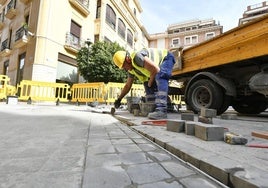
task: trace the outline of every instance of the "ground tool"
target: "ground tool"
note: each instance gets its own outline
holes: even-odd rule
[[[230,132],[226,132],[225,134],[224,132],[224,141],[229,144],[236,145],[243,145],[247,144],[248,140],[241,135],[238,135],[234,133]]]
[[[142,121],[141,124],[143,125],[147,125],[162,126],[166,126],[167,124],[167,120],[145,120],[147,121]]]

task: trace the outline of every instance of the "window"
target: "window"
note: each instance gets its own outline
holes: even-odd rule
[[[178,38],[174,39],[172,39],[172,47],[176,47],[180,45],[180,39]]]
[[[96,19],[100,18],[101,12],[101,0],[98,0],[97,5],[96,15]]]
[[[71,44],[75,46],[79,46],[80,42],[81,26],[80,26],[72,20],[71,22],[70,35],[71,39],[69,40],[71,40]]]
[[[127,42],[132,48],[133,44],[133,34],[128,28],[127,33]]]
[[[114,30],[116,27],[116,15],[113,9],[108,5],[106,7],[106,21]]]
[[[123,21],[119,18],[118,21],[118,32],[119,36],[120,36],[124,39],[125,39],[126,31],[126,27]]]
[[[205,36],[206,41],[207,40],[212,38],[216,35],[215,34],[214,32],[209,32],[211,33],[206,33]]]
[[[192,35],[194,36],[189,36],[185,37],[185,42],[186,46],[188,44],[194,44],[198,43],[198,36],[196,35]]]
[[[19,57],[18,68],[17,73],[17,77],[16,84],[21,83],[19,82],[23,80],[23,74],[24,70],[25,60],[26,53],[22,53],[24,54],[20,54]]]
[[[9,60],[8,60],[4,62],[4,75],[7,75],[9,66]]]
[[[192,42],[193,44],[198,43],[198,39],[197,36],[192,36]]]

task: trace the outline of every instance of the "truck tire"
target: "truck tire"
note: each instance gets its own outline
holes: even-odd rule
[[[224,95],[223,98],[223,103],[221,107],[217,110],[217,114],[219,115],[223,113],[228,109],[231,104],[232,97],[227,95],[223,94]]]
[[[191,85],[188,90],[187,95],[187,99],[186,100],[188,104],[195,113],[196,113],[200,112],[202,106],[203,107],[212,109],[216,109],[218,114],[226,108],[226,104],[223,108],[223,101],[224,95],[222,90],[220,86],[211,80],[207,79],[200,79],[202,80],[198,80]]]
[[[258,114],[265,111],[268,107],[268,102],[266,98],[264,96],[260,95],[254,95],[252,96],[243,96],[240,97],[239,96],[240,100],[234,100],[232,104],[232,107],[238,112],[242,114]]]

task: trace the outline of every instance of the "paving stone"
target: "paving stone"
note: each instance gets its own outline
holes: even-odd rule
[[[137,187],[142,188],[183,188],[183,186],[179,183],[177,181],[169,182],[162,181],[160,182],[151,183],[147,184],[140,185]]]
[[[194,114],[192,113],[182,113],[181,116],[181,120],[192,121],[194,121]]]
[[[217,111],[214,109],[209,109],[202,107],[200,112],[200,116],[211,118],[212,118],[217,116]]]
[[[198,168],[200,168],[200,160],[209,156],[212,156],[217,157],[217,155],[216,154],[212,152],[208,152],[205,150],[193,144],[191,144],[187,142],[182,141],[178,142],[173,142],[175,141],[167,143],[167,150],[169,151],[183,160]]]
[[[200,122],[208,124],[213,124],[213,119],[209,117],[199,116],[198,117],[198,122]]]
[[[174,176],[177,178],[181,178],[186,177],[191,175],[196,174],[196,172],[182,164],[174,161],[164,161],[166,162],[161,162],[161,165],[169,172]]]
[[[84,173],[83,186],[84,187],[104,188],[113,188],[126,187],[131,184],[131,180],[125,170],[120,166],[104,166],[106,167],[91,168],[87,168]]]
[[[149,151],[153,151],[159,149],[159,148],[151,144],[138,144],[138,145],[142,150],[143,151],[148,152]]]
[[[129,153],[134,152],[139,152],[142,150],[135,144],[120,144],[118,145],[114,145],[115,149],[120,153],[126,153],[131,152]]]
[[[174,135],[171,136],[169,131],[169,134],[165,134],[166,130],[165,132],[159,133],[154,135],[154,142],[160,146],[160,147],[165,148],[166,148],[166,143],[173,140],[177,137],[177,135],[175,132]]]
[[[247,188],[258,187],[267,188],[268,186],[268,175],[267,171],[264,171],[260,169],[254,167],[248,166],[246,166],[245,169],[240,168],[228,169],[229,171],[230,184],[234,186],[232,187],[240,187]]]
[[[238,167],[241,167],[241,164],[229,158],[220,156],[209,156],[205,158],[202,158],[200,161],[200,169],[206,173],[212,176],[221,182],[226,185],[228,185],[229,173],[230,169]]]
[[[152,151],[148,152],[149,156],[156,161],[164,161],[171,160],[172,158],[170,155],[165,152],[164,152],[160,150],[156,151]]]
[[[135,143],[131,140],[133,139],[126,138],[122,138],[124,139],[118,138],[120,139],[111,139],[111,143],[114,144],[119,144],[117,145],[122,144],[133,144]]]
[[[190,135],[195,135],[195,126],[197,123],[198,122],[190,121],[186,121],[185,124],[185,134]]]
[[[155,163],[150,163],[148,164],[142,164],[132,165],[128,167],[126,171],[133,182],[133,183],[142,184],[159,181],[163,181],[166,179],[172,178],[171,177],[159,164]]]
[[[223,141],[224,139],[224,127],[215,125],[209,125],[201,123],[195,126],[195,135],[196,137],[206,141]]]
[[[113,166],[120,165],[121,163],[121,161],[118,155],[119,154],[95,154],[91,154],[90,151],[87,155],[86,164],[86,168],[94,168],[98,167]]]
[[[93,144],[88,146],[88,150],[87,153],[100,154],[115,153],[116,151],[114,147],[111,143],[112,142],[108,141],[106,142],[102,142],[97,144],[91,143]]]
[[[121,161],[124,165],[129,165],[143,163],[150,163],[154,161],[148,157],[144,152],[133,152],[131,153],[123,153],[119,154],[119,157]]]
[[[185,121],[183,120],[168,120],[167,123],[167,131],[178,132],[184,132],[185,128]]]
[[[194,188],[198,188],[202,187],[209,188],[213,188],[222,187],[218,185],[214,182],[210,181],[209,180],[204,178],[200,178],[199,176],[195,176],[193,177],[187,177],[180,180],[180,181],[185,187]]]

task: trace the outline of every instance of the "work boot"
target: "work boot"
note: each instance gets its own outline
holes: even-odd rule
[[[148,114],[148,118],[151,119],[156,119],[154,120],[162,119],[166,119],[167,117],[167,113],[166,112],[158,111],[154,111],[156,112],[152,112]]]

